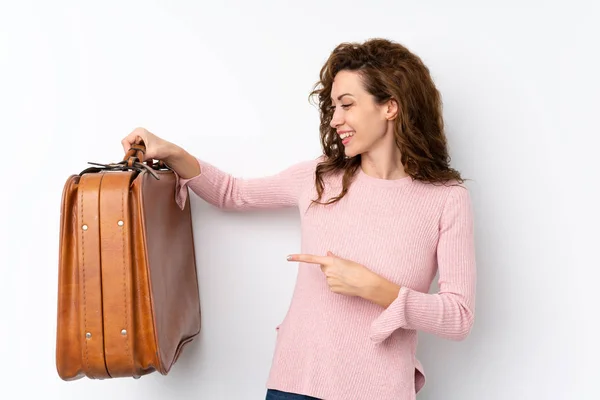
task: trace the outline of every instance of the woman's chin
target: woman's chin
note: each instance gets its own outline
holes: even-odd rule
[[[350,149],[346,147],[345,149],[344,147],[344,153],[346,158],[351,158],[355,157],[358,153],[352,149],[350,147]]]

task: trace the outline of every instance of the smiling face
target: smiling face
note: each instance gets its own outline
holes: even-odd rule
[[[396,102],[390,101],[381,104],[377,104],[374,97],[365,90],[363,82],[358,72],[344,70],[337,73],[333,83],[331,95],[333,114],[330,126],[335,129],[342,140],[346,157],[353,157],[360,154],[373,152],[382,147],[395,146],[393,130],[393,120],[397,113]]]

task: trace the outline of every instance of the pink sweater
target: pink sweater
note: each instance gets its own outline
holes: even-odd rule
[[[250,179],[236,178],[199,159],[202,173],[191,179],[178,179],[177,201],[182,205],[190,189],[207,202],[222,209],[241,210],[298,207],[302,225],[301,253],[324,255],[328,251],[361,264],[387,279],[401,285],[399,295],[387,309],[361,298],[341,295],[331,292],[318,265],[300,263],[293,297],[287,314],[277,329],[277,340],[267,387],[329,400],[413,400],[426,381],[422,366],[416,358],[417,332],[422,331],[453,340],[465,339],[473,325],[476,278],[473,220],[469,192],[464,186],[431,185],[407,178],[396,180],[386,180],[370,177],[360,170],[347,195],[333,206],[314,205],[309,209],[310,200],[317,197],[314,187],[314,171],[317,160],[298,163],[273,176]],[[341,176],[326,181],[325,199],[338,194],[341,187]],[[439,293],[428,294],[435,272],[439,271]]]

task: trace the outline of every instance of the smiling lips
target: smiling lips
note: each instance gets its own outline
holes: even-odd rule
[[[352,136],[354,136],[355,132],[353,131],[339,131],[338,134],[342,140],[342,143],[345,145],[349,142]]]

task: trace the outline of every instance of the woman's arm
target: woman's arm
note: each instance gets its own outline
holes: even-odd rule
[[[199,175],[201,171],[199,163],[197,159],[181,147],[174,145],[169,149],[169,155],[163,160],[181,179],[189,179]]]
[[[419,292],[406,287],[399,287],[380,278],[367,293],[378,303],[387,307],[372,324],[371,337],[376,342],[384,341],[396,329],[411,329],[424,331],[450,340],[462,340],[467,337],[474,323],[474,317],[476,282],[476,269],[473,219],[469,193],[465,187],[458,186],[452,188],[440,220],[440,230],[437,251],[439,278],[439,292],[432,294]],[[382,291],[374,295],[378,290]]]
[[[276,174],[268,176],[251,178],[242,178],[234,176],[205,161],[195,158],[183,149],[179,149],[165,161],[177,174],[176,198],[180,207],[184,206],[188,193],[188,188],[201,198],[210,204],[222,209],[238,211],[257,209],[272,209],[286,207],[297,206],[300,193],[314,178],[314,172],[316,165],[316,160],[303,161],[290,166]]]
[[[193,156],[181,147],[161,138],[144,128],[139,127],[135,129],[121,141],[124,151],[127,152],[134,143],[145,142],[145,157],[164,161],[176,174],[176,200],[179,207],[183,208],[187,199],[188,187],[199,196],[211,204],[223,209],[242,210],[260,208],[273,208],[297,205],[299,193],[314,179],[314,172],[317,160],[299,162],[274,175],[260,178],[244,179],[232,176],[214,166],[200,160]]]

